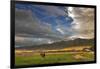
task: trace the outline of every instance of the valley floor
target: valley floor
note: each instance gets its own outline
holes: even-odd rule
[[[23,51],[24,52],[16,50],[15,53],[15,64],[16,66],[25,65],[35,65],[48,64],[61,63],[65,63],[78,62],[93,61],[94,61],[94,52],[92,51],[86,52],[82,51],[76,52],[47,52],[45,53],[45,57],[42,57],[40,54],[40,52],[35,52],[31,50],[25,51],[27,52]]]

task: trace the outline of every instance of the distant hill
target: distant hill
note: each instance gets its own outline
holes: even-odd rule
[[[40,50],[45,49],[61,49],[74,46],[94,46],[94,39],[81,39],[79,38],[74,40],[64,41],[56,42],[51,44],[47,44],[37,45],[31,46],[19,47],[15,49],[34,49],[32,50],[36,49],[34,50],[38,49],[42,49]]]

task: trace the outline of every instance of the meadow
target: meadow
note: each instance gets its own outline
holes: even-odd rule
[[[92,52],[60,52],[50,53],[52,52],[45,53],[45,57],[44,58],[42,57],[41,56],[39,52],[37,53],[35,53],[30,51],[28,52],[17,52],[15,56],[15,64],[16,66],[25,65],[35,65],[48,64],[61,63],[65,63],[78,62],[93,61],[94,61],[94,52],[90,51]]]

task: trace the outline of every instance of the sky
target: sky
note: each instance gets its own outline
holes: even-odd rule
[[[73,7],[61,6],[55,6],[45,5],[23,4],[16,4],[15,7],[15,41],[16,47],[23,46],[28,46],[44,44],[50,44],[56,42],[62,41],[66,41],[75,39],[79,38],[86,39],[90,39],[94,38],[94,9],[92,8]],[[69,10],[68,11],[68,12],[65,11]]]

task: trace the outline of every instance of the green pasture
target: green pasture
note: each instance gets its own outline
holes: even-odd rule
[[[39,54],[35,54],[28,56],[24,56],[26,55],[22,56],[16,55],[15,58],[15,64],[16,66],[21,65],[36,65],[47,64],[60,63],[64,63],[77,62],[91,61],[95,60],[94,59],[94,54],[90,52],[84,52],[80,54],[78,53],[73,53],[65,52],[67,53],[63,53],[53,54],[54,53],[50,54],[46,53],[46,54],[45,58],[41,57]],[[74,58],[75,54],[77,55],[81,55],[82,54],[83,59],[76,59]]]

